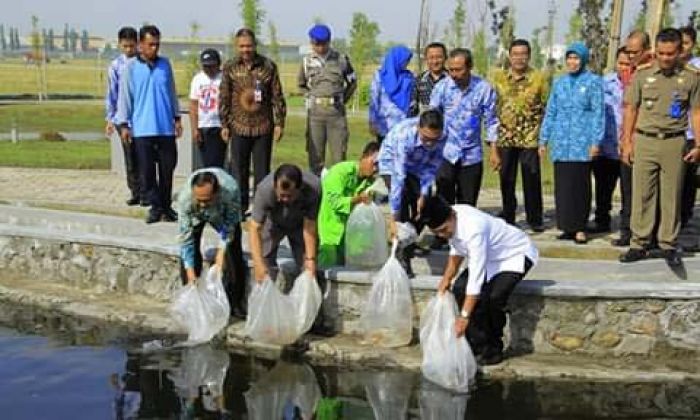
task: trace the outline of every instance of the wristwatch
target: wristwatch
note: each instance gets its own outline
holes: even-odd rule
[[[470,316],[470,314],[467,310],[463,309],[462,309],[460,313],[460,317],[466,320],[468,320]]]

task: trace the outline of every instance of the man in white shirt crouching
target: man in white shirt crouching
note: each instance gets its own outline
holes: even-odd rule
[[[437,293],[445,293],[458,273],[464,258],[468,259],[467,267],[456,280],[451,290],[461,311],[455,323],[457,337],[465,335],[479,363],[486,365],[499,364],[503,359],[503,332],[506,322],[506,306],[509,298],[517,284],[537,261],[539,252],[530,239],[524,232],[500,219],[489,215],[469,205],[457,205],[450,207],[441,197],[430,197],[425,204],[422,219],[437,236],[449,241],[450,250],[448,260]]]

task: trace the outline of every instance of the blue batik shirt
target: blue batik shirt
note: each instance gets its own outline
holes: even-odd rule
[[[431,95],[430,108],[436,108],[443,112],[445,119],[445,124],[449,134],[449,140],[444,149],[444,158],[452,164],[460,162],[463,167],[481,162],[483,157],[481,138],[482,122],[485,127],[487,142],[497,142],[499,122],[496,110],[497,94],[490,84],[478,76],[471,75],[469,85],[465,90],[461,89],[451,77],[445,78],[435,86]]]
[[[693,131],[693,129],[691,125],[692,119],[689,112],[689,122],[688,129],[686,134],[686,138],[690,141],[694,140],[695,138]],[[700,69],[700,57],[693,57],[689,60],[688,64],[693,67]]]
[[[369,123],[377,132],[379,136],[385,137],[394,126],[408,117],[409,115],[397,106],[386,92],[381,83],[380,71],[377,71],[374,76],[370,90],[369,119]],[[410,109],[415,108],[415,104],[412,104]]]
[[[605,109],[605,130],[603,139],[600,145],[600,156],[611,159],[619,159],[619,152],[618,148],[619,140],[622,128],[622,106],[624,91],[624,86],[617,73],[613,72],[605,75],[603,81]]]
[[[570,162],[585,162],[590,161],[590,147],[595,146],[600,146],[605,130],[604,98],[602,77],[594,74],[589,71],[585,71],[575,77],[568,75],[562,76],[555,81],[548,101],[544,119],[540,134],[539,146],[548,146],[550,159],[555,162],[559,161]]]
[[[119,86],[121,77],[125,69],[129,59],[125,54],[121,54],[110,63],[107,76],[107,91],[105,99],[105,120],[116,124],[116,117],[118,100]]]
[[[209,223],[219,236],[222,246],[226,246],[233,238],[235,230],[241,219],[240,191],[236,180],[222,169],[213,167],[198,170],[191,174],[178,194],[178,219],[180,250],[180,257],[185,268],[193,268],[195,255],[194,230],[202,228],[204,224]],[[219,189],[212,202],[207,207],[200,207],[192,198],[192,179],[201,172],[210,172],[214,174],[219,184]]]
[[[418,131],[418,116],[401,122],[390,131],[382,143],[378,158],[379,168],[379,174],[391,176],[391,185],[389,198],[390,206],[393,214],[398,214],[401,207],[401,197],[407,173],[419,178],[421,195],[426,196],[443,161],[443,149],[448,140],[448,136],[445,132],[432,148],[426,148],[421,141]]]

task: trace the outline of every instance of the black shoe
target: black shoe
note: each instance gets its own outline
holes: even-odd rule
[[[148,207],[150,206],[150,202],[149,201],[145,199],[141,199],[139,203],[140,206],[143,207]]]
[[[245,320],[247,317],[247,313],[244,308],[243,308],[239,305],[235,305],[231,307],[230,316],[239,319]]]
[[[397,252],[397,259],[402,267],[405,271],[409,279],[415,278],[415,275],[412,269],[411,264],[411,258],[407,256],[407,250],[404,248]]]
[[[624,235],[623,235],[619,238],[612,241],[612,245],[616,247],[628,247],[630,244],[630,236]]]
[[[162,217],[162,219],[167,222],[176,222],[178,219],[178,214],[172,208],[168,208],[163,212]]]
[[[631,248],[625,253],[619,256],[619,261],[622,263],[629,263],[638,261],[643,260],[649,258],[649,254],[646,250],[635,248]]]
[[[611,227],[609,223],[602,223],[594,222],[592,225],[588,226],[586,230],[590,233],[607,233],[611,232]]]
[[[148,213],[148,214],[145,221],[147,224],[150,224],[158,222],[161,220],[162,214],[160,211],[151,209]]]
[[[476,357],[478,364],[484,366],[495,365],[501,364],[504,359],[503,352],[498,352],[496,353],[488,353],[482,354]]]
[[[314,325],[309,331],[310,334],[323,337],[332,337],[336,335],[336,331],[332,328],[328,326],[321,324],[319,325]]]
[[[541,233],[545,231],[545,227],[541,224],[538,224],[534,225],[530,225],[531,230],[535,233]]]
[[[573,240],[575,237],[576,236],[572,233],[568,232],[564,232],[556,237],[556,239],[561,240]]]
[[[126,200],[126,204],[129,206],[134,206],[140,203],[140,202],[139,198],[135,197],[131,197],[130,199]]]
[[[665,259],[668,266],[672,268],[676,268],[682,266],[682,258],[681,253],[674,249],[668,250],[663,250],[664,259]]]

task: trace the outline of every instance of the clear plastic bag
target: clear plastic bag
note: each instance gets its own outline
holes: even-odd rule
[[[261,283],[255,283],[248,299],[248,313],[244,330],[246,335],[256,341],[270,344],[287,345],[295,342],[298,337],[296,325],[296,319],[293,315],[296,310],[288,296],[284,295],[268,277]]]
[[[465,419],[468,400],[469,396],[462,393],[455,393],[440,387],[430,382],[426,381],[421,384],[419,395],[420,420],[463,420]]]
[[[214,397],[222,396],[224,392],[223,388],[226,375],[230,361],[228,353],[222,350],[212,348],[210,344],[184,348],[181,361],[177,370],[175,370],[171,378],[176,386],[186,398],[195,398],[199,397],[199,391],[200,387],[206,387],[210,395]]]
[[[318,403],[322,396],[315,374],[309,366],[304,364],[298,365],[280,361],[275,367],[259,380],[254,383],[244,395],[249,420],[264,420],[290,418],[298,418],[311,419]],[[300,417],[285,415],[295,413]]]
[[[361,323],[366,344],[390,348],[408,345],[412,339],[413,319],[413,310],[410,286],[410,281],[406,273],[395,256],[396,249],[398,244],[394,242],[391,255],[380,271],[373,276],[372,284],[361,319]]]
[[[173,301],[170,307],[170,311],[174,319],[188,332],[188,344],[200,343],[209,341],[228,324],[230,311],[229,303],[222,283],[221,272],[218,267],[212,266],[204,277],[198,281],[196,285],[190,284],[183,287],[175,293]]]
[[[289,297],[295,307],[296,317],[295,325],[298,336],[300,336],[307,332],[312,326],[316,318],[322,303],[323,298],[322,293],[315,278],[310,275],[305,269],[302,274],[297,277],[289,294]]]
[[[423,356],[421,369],[425,378],[432,382],[445,388],[459,392],[467,392],[477,370],[477,365],[470,347],[463,337],[457,338],[454,328],[457,312],[457,306],[452,294],[447,292],[432,298],[421,315],[420,328],[420,340]]]
[[[365,386],[365,391],[368,402],[372,408],[375,419],[406,419],[408,414],[409,404],[413,383],[413,378],[412,374],[406,372],[392,371],[387,372],[367,373],[368,382]]]
[[[375,268],[381,266],[386,259],[388,251],[387,246],[386,223],[384,216],[379,206],[373,203],[369,204],[360,203],[353,210],[350,215],[346,226],[345,241],[345,262],[347,266],[356,267],[366,267]]]

